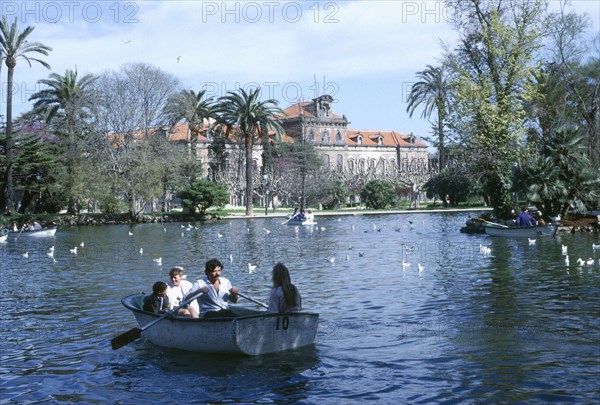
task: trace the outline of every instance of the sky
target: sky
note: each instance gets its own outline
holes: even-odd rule
[[[438,65],[443,43],[454,46],[457,36],[447,23],[447,9],[442,1],[367,0],[359,1],[318,1],[314,0],[280,1],[208,1],[190,0],[152,1],[4,1],[0,3],[0,13],[11,21],[17,17],[22,30],[27,24],[35,27],[30,39],[52,47],[53,51],[43,59],[51,65],[50,71],[35,63],[31,66],[19,59],[15,73],[13,117],[31,109],[30,96],[43,88],[36,82],[53,72],[63,75],[67,69],[77,69],[80,76],[118,69],[129,61],[149,63],[179,78],[184,88],[196,91],[206,89],[208,95],[217,98],[240,87],[247,89],[261,86],[263,98],[275,98],[283,108],[300,101],[308,101],[324,93],[334,97],[333,113],[347,116],[351,129],[374,130],[391,130],[420,137],[430,135],[431,127],[427,120],[420,118],[420,109],[410,118],[406,112],[408,95],[417,73],[429,65]],[[590,33],[600,32],[600,0],[572,0],[572,8],[580,13],[587,12],[591,21]],[[1,115],[6,115],[6,66],[2,70]],[[557,7],[559,1],[551,1],[551,7]]]

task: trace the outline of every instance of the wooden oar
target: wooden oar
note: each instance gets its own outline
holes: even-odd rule
[[[502,224],[501,224],[488,221],[482,218],[473,218],[474,221],[478,222],[482,222],[495,226],[502,228],[508,228],[510,227]]]
[[[297,216],[297,214],[291,217],[287,220],[282,223],[282,225],[285,225],[286,224]]]
[[[195,300],[201,295],[202,291],[199,292],[190,297],[185,299],[180,305],[170,310],[153,321],[147,324],[141,328],[133,328],[122,334],[116,337],[111,340],[111,346],[113,350],[116,350],[123,346],[128,344],[137,339],[141,336],[141,333],[159,322],[164,319],[178,312],[178,310],[184,307]]]
[[[247,296],[243,294],[238,292],[237,294],[243,298],[248,300],[258,305],[268,309],[268,306],[265,304],[256,300],[252,299],[252,298]]]

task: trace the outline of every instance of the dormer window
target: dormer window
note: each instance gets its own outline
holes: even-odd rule
[[[357,137],[357,144],[361,144],[363,143],[363,139],[362,135],[359,134]]]

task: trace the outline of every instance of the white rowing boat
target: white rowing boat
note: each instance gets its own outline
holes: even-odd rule
[[[152,343],[159,346],[196,352],[259,355],[293,349],[313,344],[317,331],[319,314],[305,312],[285,314],[277,314],[258,311],[239,306],[230,306],[231,310],[239,316],[232,318],[222,318],[196,319],[181,317],[171,317],[163,320],[143,331],[143,336]],[[142,310],[144,294],[134,294],[122,298],[122,304],[133,313],[138,323],[142,327],[157,319],[160,315],[147,312]]]
[[[12,232],[11,234],[16,237],[33,237],[37,238],[42,237],[49,237],[54,236],[57,230],[57,228],[46,228],[48,229],[34,230],[25,230],[18,232]]]
[[[312,220],[303,220],[295,219],[295,218],[287,222],[288,225],[316,225],[317,223],[316,221]]]
[[[539,236],[554,236],[556,233],[558,228],[558,224],[547,224],[529,227],[509,226],[491,223],[485,223],[484,226],[486,233],[492,236],[511,237],[527,237],[531,238]]]

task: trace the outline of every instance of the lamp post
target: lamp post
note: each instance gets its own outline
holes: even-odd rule
[[[265,204],[265,216],[269,215],[268,214],[268,206],[269,198],[268,200],[269,193],[268,182],[269,178],[268,174],[263,174],[264,185],[265,189],[265,198],[264,196]]]

